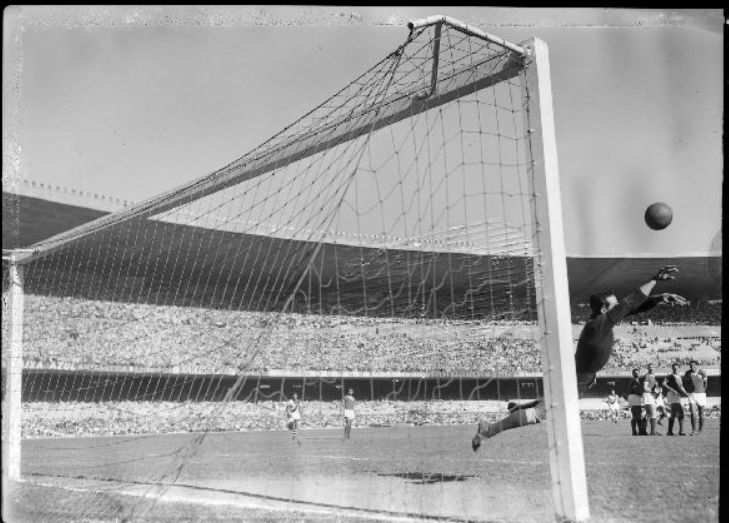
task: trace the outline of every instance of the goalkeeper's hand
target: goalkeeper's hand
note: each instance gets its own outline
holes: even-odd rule
[[[672,266],[665,266],[660,269],[652,279],[656,281],[663,281],[671,279],[675,279],[675,275],[679,272],[676,266],[670,265]]]
[[[684,306],[689,305],[689,301],[683,297],[677,294],[665,293],[660,295],[662,300],[661,303],[670,305],[671,306]]]

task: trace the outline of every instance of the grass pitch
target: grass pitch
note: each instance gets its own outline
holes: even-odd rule
[[[23,482],[6,489],[5,521],[151,522],[334,521],[345,523],[379,520],[527,522],[553,521],[545,424],[499,434],[474,454],[469,445],[476,426],[404,426],[381,428],[354,428],[352,440],[342,441],[340,430],[301,430],[298,445],[288,432],[177,434],[139,437],[46,439],[23,441]],[[719,521],[719,419],[709,419],[703,433],[695,437],[631,437],[629,422],[582,421],[592,520],[597,523],[700,522]]]

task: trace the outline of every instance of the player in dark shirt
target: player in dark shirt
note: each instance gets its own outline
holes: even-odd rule
[[[684,387],[688,394],[689,399],[690,417],[692,430],[691,435],[692,436],[702,433],[705,419],[706,397],[706,389],[708,380],[705,371],[699,369],[697,360],[692,360],[688,371],[683,376],[683,380]],[[698,421],[698,431],[697,428],[697,419]]]
[[[646,421],[650,421],[650,435],[662,435],[656,430],[657,418],[657,411],[654,393],[657,383],[657,379],[651,363],[647,364],[647,373],[641,377],[641,383],[643,387],[642,398],[645,411]]]
[[[664,386],[668,391],[667,401],[670,406],[671,417],[669,418],[667,436],[674,436],[673,428],[676,420],[678,420],[679,426],[678,436],[686,436],[684,429],[684,398],[688,398],[688,394],[683,385],[683,381],[679,371],[679,365],[676,363],[672,363],[672,373],[667,375],[664,381]]]
[[[634,368],[632,371],[632,376],[628,383],[628,392],[627,399],[631,412],[631,423],[632,433],[634,436],[647,434],[645,420],[643,417],[643,399],[644,385],[640,375],[640,369]]]
[[[611,291],[590,295],[589,302],[592,313],[585,325],[578,341],[575,356],[578,391],[581,397],[595,382],[597,373],[606,365],[612,353],[614,339],[613,327],[628,315],[635,314],[649,310],[659,304],[684,305],[688,303],[683,297],[671,293],[650,294],[658,282],[675,279],[678,269],[674,266],[667,266],[660,269],[655,276],[620,301]],[[472,447],[475,452],[480,446],[482,440],[490,438],[502,431],[540,422],[546,420],[546,409],[542,398],[525,403],[519,404],[510,402],[508,407],[510,414],[502,420],[492,423],[484,421],[479,423],[476,436],[472,439]]]

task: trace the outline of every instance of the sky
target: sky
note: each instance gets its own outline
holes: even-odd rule
[[[137,202],[200,177],[240,157],[307,113],[403,43],[408,33],[407,20],[443,13],[515,43],[537,36],[549,45],[566,248],[571,256],[704,255],[720,248],[722,210],[723,14],[720,10],[636,10],[431,7],[427,8],[289,7],[246,6],[214,8],[123,7],[81,8],[22,8],[4,19],[13,36],[5,36],[4,63],[12,74],[4,75],[4,106],[12,115],[4,117],[4,163],[9,159],[8,121],[20,148],[18,174],[25,179]],[[660,232],[649,230],[642,221],[645,208],[656,200],[668,203],[674,210],[674,224]]]

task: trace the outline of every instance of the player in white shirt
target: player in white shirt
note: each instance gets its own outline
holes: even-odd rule
[[[344,439],[350,439],[351,435],[351,427],[355,417],[354,405],[355,405],[354,391],[350,388],[347,393],[343,398],[343,411],[345,424],[344,433]]]
[[[657,414],[660,414],[657,424],[662,426],[662,419],[667,417],[665,400],[664,399],[662,386],[657,382],[653,390],[655,399],[655,410]]]
[[[606,402],[608,405],[609,415],[611,420],[616,423],[618,422],[620,410],[619,398],[614,389],[612,389],[610,395],[606,398]]]
[[[292,440],[296,440],[299,421],[301,418],[301,403],[298,397],[297,393],[293,393],[293,397],[286,403],[287,424],[287,428],[293,432]]]
[[[647,373],[640,379],[643,386],[642,400],[646,416],[646,422],[650,422],[650,435],[661,435],[656,429],[657,416],[656,403],[656,399],[654,394],[654,390],[657,384],[657,378],[653,370],[653,366],[649,363],[647,366]]]

